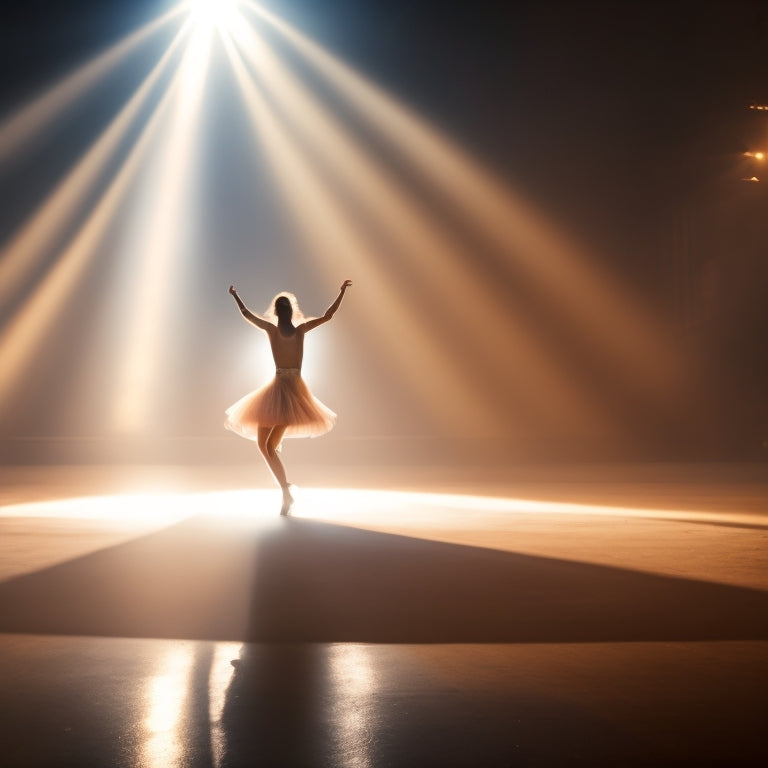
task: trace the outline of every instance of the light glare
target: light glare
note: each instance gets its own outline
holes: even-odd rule
[[[194,23],[203,26],[211,28],[215,27],[220,29],[226,26],[231,18],[236,8],[236,0],[189,0],[188,5],[190,16]]]

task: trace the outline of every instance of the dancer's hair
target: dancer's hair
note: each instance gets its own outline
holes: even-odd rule
[[[306,320],[301,310],[295,295],[289,292],[281,292],[274,297],[268,310],[264,313],[264,317],[272,322],[277,323],[285,312],[286,318],[296,326]]]

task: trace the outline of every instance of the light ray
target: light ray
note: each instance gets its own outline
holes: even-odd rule
[[[99,245],[121,206],[146,153],[151,146],[157,133],[160,118],[168,106],[169,98],[167,92],[159,102],[127,158],[86,221],[63,249],[61,254],[32,294],[0,334],[0,359],[4,360],[0,372],[0,409],[6,410],[13,405],[12,396],[14,390],[38,349],[41,341],[97,251]]]
[[[34,271],[39,262],[46,254],[46,249],[52,246],[104,171],[110,158],[124,139],[148,98],[167,68],[171,59],[187,31],[184,26],[176,35],[168,48],[136,91],[76,165],[58,185],[32,216],[20,228],[0,253],[0,306],[18,289],[21,282]]]
[[[174,102],[165,129],[159,162],[151,164],[148,195],[142,202],[126,256],[136,260],[128,289],[132,295],[128,301],[124,327],[128,335],[122,343],[112,421],[116,428],[128,432],[136,432],[149,425],[153,385],[161,372],[159,357],[166,341],[164,318],[174,311],[168,306],[174,299],[169,289],[181,253],[182,241],[179,235],[186,220],[184,203],[189,201],[188,191],[192,155],[211,43],[211,30],[198,27],[193,32],[179,69],[179,80],[174,90]]]
[[[666,396],[679,385],[679,359],[652,317],[623,290],[587,266],[587,255],[555,233],[551,225],[488,170],[481,167],[450,139],[292,26],[254,1],[246,5],[293,44],[368,123],[411,159],[415,168],[433,180],[435,188],[452,199],[468,221],[482,227],[483,231],[509,258],[507,264],[523,265],[531,276],[538,280],[554,311],[568,312],[569,321],[581,327],[591,343],[600,343],[609,353],[613,368],[621,366],[625,380],[658,396]]]
[[[79,98],[109,72],[117,67],[144,42],[181,13],[181,8],[175,7],[131,34],[67,76],[29,104],[6,119],[0,126],[0,163],[11,153],[17,152],[21,144],[27,143],[55,120],[61,112],[72,107]]]
[[[609,279],[590,268],[588,255],[554,230],[540,214],[441,132],[304,35],[255,3],[246,4],[260,22],[277,31],[269,46],[231,3],[217,7],[203,1],[182,3],[75,72],[0,127],[0,157],[33,138],[184,8],[189,14],[167,50],[108,125],[0,253],[0,303],[15,293],[21,306],[0,333],[0,410],[7,411],[40,344],[114,227],[124,234],[117,257],[122,293],[111,303],[119,305],[120,329],[111,346],[117,353],[97,365],[115,375],[112,426],[133,433],[155,426],[153,408],[166,393],[158,384],[170,344],[169,318],[180,312],[178,282],[190,273],[180,260],[189,225],[203,92],[214,38],[221,37],[249,118],[263,144],[275,182],[316,264],[365,279],[370,301],[360,313],[436,423],[462,437],[508,437],[511,413],[524,424],[613,438],[617,432],[608,407],[557,343],[506,297],[500,280],[496,285],[475,268],[475,254],[458,238],[453,238],[419,193],[377,154],[288,66],[285,54],[297,52],[365,119],[457,213],[484,245],[483,258],[500,260],[499,276],[523,271],[583,354],[634,391],[666,398],[674,387],[679,366],[653,320]],[[113,180],[104,178],[147,106],[188,28],[191,32],[177,69]],[[49,258],[51,265],[23,303],[20,292]],[[91,212],[81,210],[103,184],[108,188]]]
[[[496,388],[505,395],[512,391],[525,405],[522,411],[528,414],[535,409],[537,418],[557,424],[569,423],[593,431],[610,431],[609,423],[601,409],[589,393],[580,393],[553,356],[546,356],[541,347],[513,316],[511,308],[497,297],[493,285],[481,284],[472,268],[472,255],[462,251],[433,224],[415,197],[394,179],[384,166],[363,150],[316,99],[292,77],[258,35],[241,31],[235,38],[241,50],[285,112],[290,124],[315,151],[317,155],[325,157],[334,174],[344,181],[356,202],[365,206],[369,215],[383,221],[396,247],[382,263],[391,263],[393,254],[402,253],[399,269],[411,271],[418,284],[441,300],[439,324],[451,337],[463,342],[470,352],[466,362],[464,376],[491,364]],[[458,296],[462,307],[472,307],[471,313],[456,310]],[[485,375],[482,384],[486,390],[491,383]]]
[[[482,427],[487,430],[494,426],[494,418],[440,354],[439,349],[403,303],[396,287],[379,265],[387,260],[360,234],[356,225],[343,211],[331,192],[319,179],[299,153],[277,121],[271,108],[255,87],[232,44],[226,42],[226,49],[251,118],[268,151],[275,178],[305,235],[308,248],[320,258],[332,256],[345,269],[353,270],[356,275],[364,267],[376,296],[376,307],[386,307],[386,311],[375,308],[368,316],[381,340],[388,345],[389,351],[397,359],[427,408],[433,411],[436,418],[445,418],[446,402],[463,403],[462,407],[456,410],[455,421],[447,425],[458,430]],[[435,391],[434,380],[441,381],[440,391]],[[430,370],[430,377],[423,374],[424,368]],[[402,342],[406,337],[408,341],[407,349]]]

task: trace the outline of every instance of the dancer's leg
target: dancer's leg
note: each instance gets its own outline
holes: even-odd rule
[[[275,479],[283,490],[286,491],[288,485],[285,470],[276,450],[286,429],[286,426],[275,426],[273,427],[265,426],[258,428],[258,446],[267,464]]]
[[[283,501],[280,515],[287,515],[294,500],[290,492],[285,470],[277,452],[279,446],[287,427],[279,425],[274,427],[258,427],[258,442],[259,448],[274,477],[282,489]]]
[[[270,454],[278,463],[283,472],[283,477],[285,480],[285,484],[281,485],[283,496],[283,503],[281,511],[281,515],[287,515],[294,501],[293,497],[290,492],[290,486],[286,478],[284,469],[278,453],[283,437],[287,428],[286,426],[276,426],[271,430],[268,440],[268,449]]]

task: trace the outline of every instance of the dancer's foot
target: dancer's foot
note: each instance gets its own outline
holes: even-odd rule
[[[282,516],[288,516],[292,505],[294,503],[294,499],[290,492],[290,486],[286,485],[283,489],[283,502],[280,514]]]

